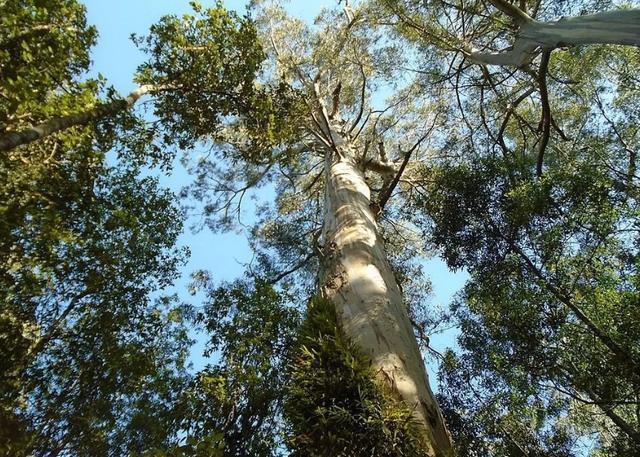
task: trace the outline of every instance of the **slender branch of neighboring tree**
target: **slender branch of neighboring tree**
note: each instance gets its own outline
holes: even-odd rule
[[[640,403],[636,401],[608,401],[604,400],[590,390],[584,391],[588,398],[585,398],[576,391],[572,391],[559,386],[553,381],[551,381],[552,385],[544,387],[549,387],[571,398],[584,404],[596,406],[618,427],[634,441],[640,444],[640,433],[624,419],[614,411],[615,407],[627,405],[636,405]],[[566,368],[561,368],[559,371],[563,376],[573,380],[574,375]],[[580,372],[573,363],[570,366],[576,374]]]
[[[264,169],[251,179],[248,179],[242,187],[236,188],[232,187],[227,180],[219,180],[214,177],[210,178],[219,186],[215,189],[218,193],[226,195],[224,199],[221,197],[217,200],[215,209],[212,211],[218,213],[223,212],[225,220],[230,218],[230,213],[235,215],[239,223],[243,225],[240,220],[241,216],[241,207],[244,196],[248,191],[258,185],[268,174],[278,161],[274,160],[266,165]],[[235,210],[231,209],[235,199]],[[217,202],[224,202],[219,204]]]
[[[409,317],[410,322],[414,329],[417,333],[417,339],[423,343],[427,350],[432,353],[435,357],[441,361],[444,361],[444,357],[440,352],[430,346],[430,337],[426,332],[423,324],[417,322],[411,317]]]
[[[494,144],[498,142],[498,139],[494,135],[491,129],[488,124],[486,117],[485,110],[485,85],[481,84],[479,88],[480,96],[480,101],[479,106],[481,123],[490,139]]]
[[[617,400],[612,401],[596,400],[590,394],[589,398],[586,398],[581,395],[572,387],[562,387],[557,384],[555,380],[551,380],[551,385],[538,383],[542,387],[546,389],[551,389],[566,395],[579,402],[588,405],[613,405],[618,406],[635,405],[640,404],[640,402],[631,400],[615,401]],[[562,369],[561,372],[569,371],[565,369]]]
[[[152,85],[143,85],[130,93],[127,97],[99,105],[96,107],[86,111],[70,115],[52,118],[36,126],[32,127],[16,132],[6,133],[0,136],[0,151],[8,151],[17,147],[23,145],[33,142],[65,129],[76,126],[83,126],[87,125],[91,122],[129,109],[143,96],[149,93],[158,92],[168,88]]]
[[[398,1],[392,0],[388,0],[384,2],[390,10],[395,14],[404,25],[412,28],[428,39],[442,49],[450,51],[464,51],[456,46],[452,46],[456,41],[452,35],[446,30],[442,30],[443,36],[433,32],[416,21],[416,15],[407,14],[400,6]],[[378,21],[378,24],[383,25],[390,25],[394,26],[398,24],[392,22],[382,21]]]
[[[455,74],[455,81],[454,88],[456,96],[456,100],[459,112],[467,128],[470,133],[471,139],[472,144],[476,144],[473,138],[476,130],[471,124],[468,119],[466,115],[466,111],[463,105],[460,90],[460,78],[462,75],[462,70],[465,62],[464,63],[464,59],[460,63]]]
[[[519,105],[535,91],[535,87],[531,87],[517,98],[513,102],[508,105],[506,113],[498,133],[498,140],[505,154],[510,151],[506,145],[504,138],[504,134],[507,127],[510,119],[513,114]]]
[[[525,24],[534,20],[522,10],[515,5],[504,0],[489,0],[492,5],[496,8],[513,19],[516,23],[521,24]]]
[[[275,284],[277,283],[291,274],[292,274],[304,267],[311,259],[315,257],[316,254],[314,252],[310,253],[304,258],[299,262],[294,265],[290,268],[277,274],[271,278],[267,281],[271,284]]]
[[[625,150],[629,155],[629,163],[628,167],[627,174],[630,179],[635,177],[636,163],[637,151],[629,146],[628,142],[624,138],[614,122],[612,120],[607,114],[602,101],[598,93],[595,93],[597,105],[600,111],[607,123],[610,127]]]
[[[581,308],[576,305],[573,301],[552,284],[541,271],[521,249],[514,244],[511,244],[512,248],[525,262],[533,273],[542,281],[545,288],[561,302],[567,306],[586,327],[590,329],[595,336],[608,348],[617,356],[633,364],[633,360],[629,358],[629,354],[625,351],[608,335],[589,318]]]
[[[93,289],[86,289],[86,290],[77,295],[72,298],[67,306],[64,310],[51,324],[48,328],[47,331],[28,352],[25,358],[27,367],[39,353],[44,350],[51,340],[58,335],[62,325],[67,318],[77,307],[82,299],[95,292]]]
[[[378,123],[382,117],[389,111],[397,107],[406,101],[410,97],[410,93],[408,90],[406,93],[397,99],[392,103],[381,110],[370,110],[365,119],[362,123],[356,134],[352,136],[352,140],[357,139],[367,126],[370,118],[372,114],[377,114],[372,126],[372,130],[376,130]]]
[[[631,438],[635,443],[640,445],[640,432],[636,431],[633,427],[619,415],[614,411],[612,407],[608,408],[600,406],[600,408],[609,418],[615,424]]]
[[[640,445],[640,432],[634,428],[624,419],[614,411],[616,405],[609,405],[592,392],[588,391],[587,394],[596,401],[596,403],[606,416],[636,443]]]
[[[547,74],[551,51],[543,51],[538,78],[542,107],[542,115],[541,126],[542,134],[538,152],[536,172],[539,178],[542,174],[544,155],[550,138],[551,126],[551,116],[552,118],[547,83]]]
[[[571,141],[571,140],[564,132],[557,123],[553,115],[551,115],[551,124],[555,131],[559,134],[560,138],[564,141]]]

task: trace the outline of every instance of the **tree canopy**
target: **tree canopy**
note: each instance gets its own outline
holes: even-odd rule
[[[184,15],[168,15],[132,40],[146,55],[132,78],[138,88],[120,96],[103,77],[86,77],[98,31],[86,22],[86,8],[76,0],[0,0],[0,451],[1,455],[273,456],[277,455],[484,456],[635,456],[640,450],[640,312],[638,290],[638,182],[640,25],[637,1],[378,0],[342,1],[323,9],[313,24],[294,17],[277,1],[253,0],[244,15],[226,9],[222,3],[192,6]],[[186,219],[217,233],[244,229],[254,255],[242,278],[223,284],[205,271],[193,272],[188,298],[173,287],[189,252],[177,244]],[[429,307],[430,287],[423,260],[439,254],[451,269],[465,269],[471,278],[443,314]],[[181,165],[192,179],[178,195],[159,185],[159,177]],[[441,354],[430,347],[429,336],[450,325],[457,329],[457,343]],[[205,342],[206,367],[196,371],[188,366],[194,335]],[[425,359],[439,364],[439,387],[434,395],[425,370]]]

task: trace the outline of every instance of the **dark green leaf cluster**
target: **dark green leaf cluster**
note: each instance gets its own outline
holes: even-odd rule
[[[164,16],[159,23],[152,26],[148,35],[144,38],[134,37],[135,42],[149,55],[149,60],[139,67],[136,82],[154,87],[154,114],[160,120],[163,130],[162,135],[164,143],[185,149],[192,148],[196,142],[224,139],[233,143],[236,135],[239,155],[233,158],[255,163],[266,163],[274,157],[274,148],[284,146],[298,127],[297,118],[301,110],[301,102],[296,92],[284,82],[273,87],[259,84],[259,77],[266,55],[252,19],[225,9],[221,1],[209,9],[193,2],[194,15]]]
[[[164,158],[124,133],[142,124],[139,118],[131,116],[95,125],[76,126],[1,154],[0,159],[0,455],[123,455],[170,442],[176,432],[171,412],[179,394],[186,386],[185,363],[190,342],[184,325],[190,311],[173,297],[163,297],[161,290],[172,284],[186,253],[174,246],[182,228],[182,214],[172,193],[159,186],[158,179],[143,175],[141,166]],[[85,24],[85,8],[74,1],[38,1],[3,1],[0,16],[0,116],[2,133],[53,118],[92,109],[104,85],[103,81],[76,81],[89,64],[89,46],[94,42],[95,30]],[[117,146],[127,152],[107,161],[107,152]]]
[[[472,276],[454,311],[461,325],[460,346],[464,349],[458,359],[452,356],[443,373],[451,423],[471,428],[472,444],[482,436],[503,450],[494,455],[511,455],[507,449],[515,443],[535,455],[569,455],[577,437],[591,430],[599,430],[602,449],[618,449],[612,455],[636,455],[638,443],[636,406],[639,402],[640,320],[638,301],[637,187],[623,173],[615,174],[602,163],[608,152],[596,143],[578,152],[556,156],[541,179],[533,175],[531,161],[506,158],[477,158],[433,168],[430,178],[433,186],[428,197],[418,203],[428,213],[432,241],[439,247],[450,266],[467,268]],[[624,159],[609,155],[610,164],[624,163]],[[612,426],[616,432],[603,431]]]
[[[297,352],[291,362],[285,407],[285,417],[290,428],[289,445],[294,456],[325,456],[328,452],[336,456],[420,456],[425,455],[415,428],[411,411],[391,395],[376,379],[369,360],[338,328],[334,304],[318,297],[309,301],[305,319],[299,331]]]
[[[147,446],[146,439],[164,441],[169,432],[159,423],[180,385],[188,342],[179,308],[173,300],[153,300],[151,294],[171,283],[184,256],[173,247],[181,228],[181,216],[170,193],[160,189],[155,178],[140,178],[135,170],[106,168],[101,155],[76,144],[80,155],[56,155],[54,163],[38,162],[0,167],[3,176],[0,257],[2,352],[1,398],[3,423],[2,446],[19,445],[9,453],[16,456],[31,452],[38,456],[57,448],[70,449],[78,455],[109,455],[116,450]]]
[[[456,455],[472,457],[501,456],[569,457],[576,455],[573,449],[576,439],[571,428],[566,421],[564,404],[561,399],[544,401],[535,395],[535,387],[524,390],[511,389],[502,382],[499,376],[493,376],[487,371],[483,372],[484,383],[478,387],[469,371],[464,369],[463,363],[452,351],[448,351],[445,356],[439,373],[442,389],[438,396],[439,403],[447,422],[448,429],[455,438]]]
[[[75,0],[12,0],[3,2],[0,6],[0,133],[26,120],[33,119],[39,114],[41,104],[51,97],[50,92],[65,85],[87,70],[90,62],[89,50],[96,40],[96,29],[86,25],[86,8]]]
[[[265,86],[257,89],[250,101],[250,112],[246,113],[242,120],[244,128],[247,130],[249,142],[243,149],[243,158],[251,163],[264,164],[277,161],[285,163],[298,159],[297,155],[290,147],[297,142],[307,108],[302,98],[302,94],[281,80],[275,87]]]
[[[226,285],[214,287],[206,273],[198,273],[193,286],[206,289],[206,304],[197,319],[210,337],[204,354],[219,360],[198,373],[183,399],[180,421],[187,434],[186,444],[180,447],[181,455],[208,456],[218,448],[226,456],[272,456],[281,454],[282,400],[285,377],[284,363],[299,322],[299,313],[288,305],[286,294],[276,291],[270,284],[258,279],[253,282],[241,281]]]

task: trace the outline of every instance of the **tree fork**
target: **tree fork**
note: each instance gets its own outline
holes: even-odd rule
[[[487,65],[497,65],[521,67],[531,62],[540,48],[547,51],[563,47],[596,44],[610,44],[640,46],[640,9],[618,10],[561,19],[557,21],[547,22],[540,22],[532,19],[514,5],[502,0],[492,0],[491,2],[495,7],[511,17],[518,25],[518,33],[511,50],[496,53],[484,52],[473,49],[466,49],[469,59],[477,63]]]

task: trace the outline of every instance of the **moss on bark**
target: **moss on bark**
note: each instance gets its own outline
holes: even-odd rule
[[[401,400],[394,397],[387,387],[377,380],[369,359],[355,344],[340,331],[337,323],[335,307],[330,301],[315,297],[309,303],[305,320],[300,329],[296,351],[291,360],[285,407],[285,414],[289,427],[288,442],[293,456],[347,456],[351,457],[378,456],[427,456],[411,411]]]

